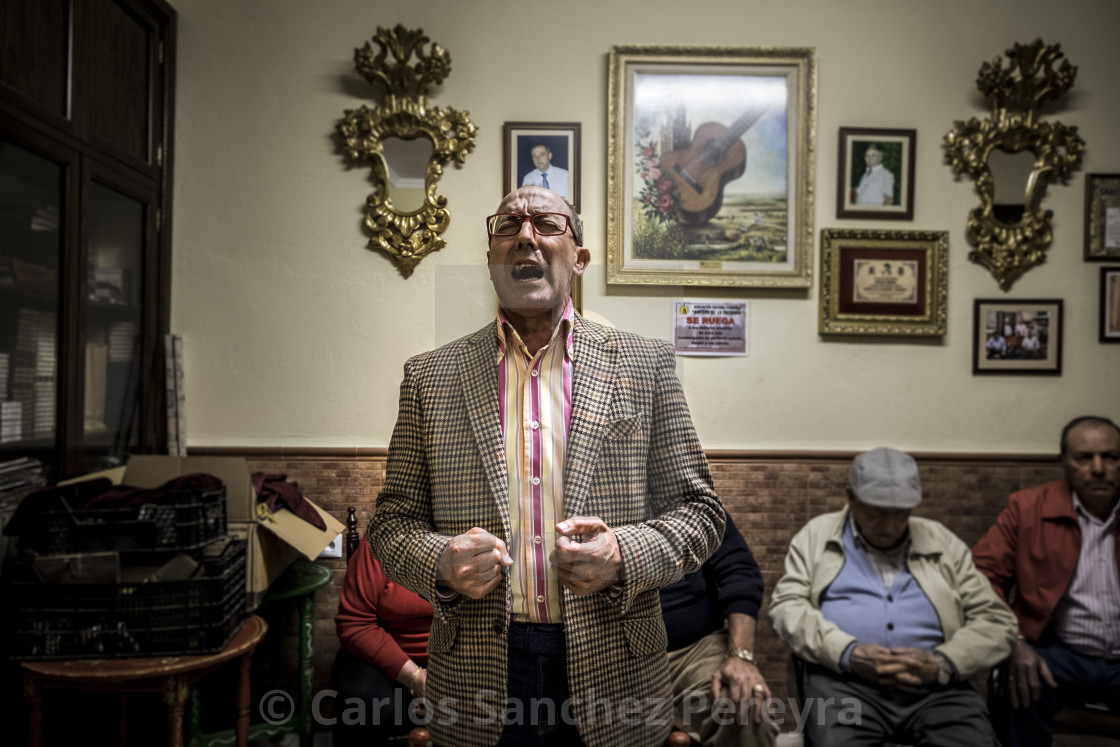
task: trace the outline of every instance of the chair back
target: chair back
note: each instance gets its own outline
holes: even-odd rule
[[[357,528],[358,524],[356,517],[356,510],[354,506],[350,506],[347,510],[347,516],[345,524],[344,542],[347,564],[360,544],[361,538]]]

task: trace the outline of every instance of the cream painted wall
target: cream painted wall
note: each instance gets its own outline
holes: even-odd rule
[[[596,264],[585,285],[585,306],[592,315],[646,335],[668,338],[672,298],[749,300],[752,338],[749,358],[680,360],[679,369],[702,441],[707,448],[858,449],[886,443],[911,450],[1054,453],[1060,426],[1073,415],[1099,411],[1120,419],[1120,347],[1097,343],[1098,264],[1082,262],[1084,173],[1120,172],[1120,103],[1115,80],[1120,64],[1120,4],[1110,0],[937,0],[831,0],[651,2],[458,0],[173,0],[179,12],[172,330],[185,338],[188,442],[192,446],[385,446],[390,439],[403,360],[487,323],[495,308],[484,270],[483,221],[501,198],[501,130],[504,121],[582,121],[583,212]],[[817,47],[819,64],[815,231],[828,226],[950,230],[949,332],[938,342],[826,340],[817,334],[818,291],[700,290],[605,285],[607,110],[607,51],[612,43]],[[967,212],[977,202],[971,180],[954,181],[939,144],[954,120],[987,113],[973,82],[981,62],[1038,36],[1059,44],[1079,70],[1076,86],[1052,116],[1078,128],[1088,144],[1083,167],[1066,186],[1052,185],[1045,204],[1056,213],[1048,264],[1028,272],[1006,297],[1065,299],[1065,344],[1061,377],[972,376],[970,352],[973,298],[1004,296],[987,272],[968,261],[963,230]],[[469,111],[480,133],[463,169],[450,168],[439,186],[453,212],[445,249],[427,259],[405,280],[386,259],[367,250],[359,222],[370,186],[368,169],[348,169],[331,143],[335,122],[375,92],[353,70],[351,54],[381,26],[420,27],[452,56],[452,73],[430,103]],[[841,125],[917,129],[916,208],[913,223],[835,220],[837,132]]]

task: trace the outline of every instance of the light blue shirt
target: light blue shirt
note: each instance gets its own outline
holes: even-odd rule
[[[548,184],[547,188],[568,200],[569,175],[567,170],[551,165],[547,172],[542,172],[536,169],[528,173],[523,179],[522,186],[544,186],[544,177],[547,176]]]

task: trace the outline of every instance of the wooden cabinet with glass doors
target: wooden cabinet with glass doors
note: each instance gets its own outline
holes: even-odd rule
[[[5,485],[4,465],[33,459],[42,464],[44,480],[52,481],[122,464],[130,453],[162,451],[165,444],[163,338],[169,327],[171,104],[173,100],[175,11],[162,0],[3,0],[0,8],[0,172],[0,494]]]

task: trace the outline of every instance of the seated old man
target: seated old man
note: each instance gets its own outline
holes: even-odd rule
[[[966,681],[1007,657],[1015,642],[1015,617],[973,565],[968,546],[938,521],[910,516],[923,498],[917,465],[911,456],[895,449],[878,448],[856,456],[851,469],[847,508],[814,518],[794,536],[785,559],[785,572],[773,592],[770,616],[775,631],[808,666],[802,685],[806,741],[816,745],[875,745],[899,741],[919,745],[993,747],[997,744],[984,701]]]
[[[1054,714],[1072,704],[1102,701],[1120,710],[1120,575],[1118,571],[1120,530],[1120,427],[1105,417],[1087,416],[1074,419],[1064,428],[1059,445],[1065,478],[1011,494],[1008,505],[972,551],[975,563],[1002,598],[1013,594],[1012,608],[1018,619],[1019,640],[1007,665],[1007,700],[993,704],[993,716],[1005,746],[1051,745]]]
[[[729,514],[725,516],[725,533],[718,549],[698,570],[661,589],[661,605],[668,638],[668,664],[672,687],[676,726],[704,747],[771,747],[777,735],[776,725],[763,720],[762,706],[770,697],[770,690],[754,658],[756,622],[765,587],[758,562]]]

